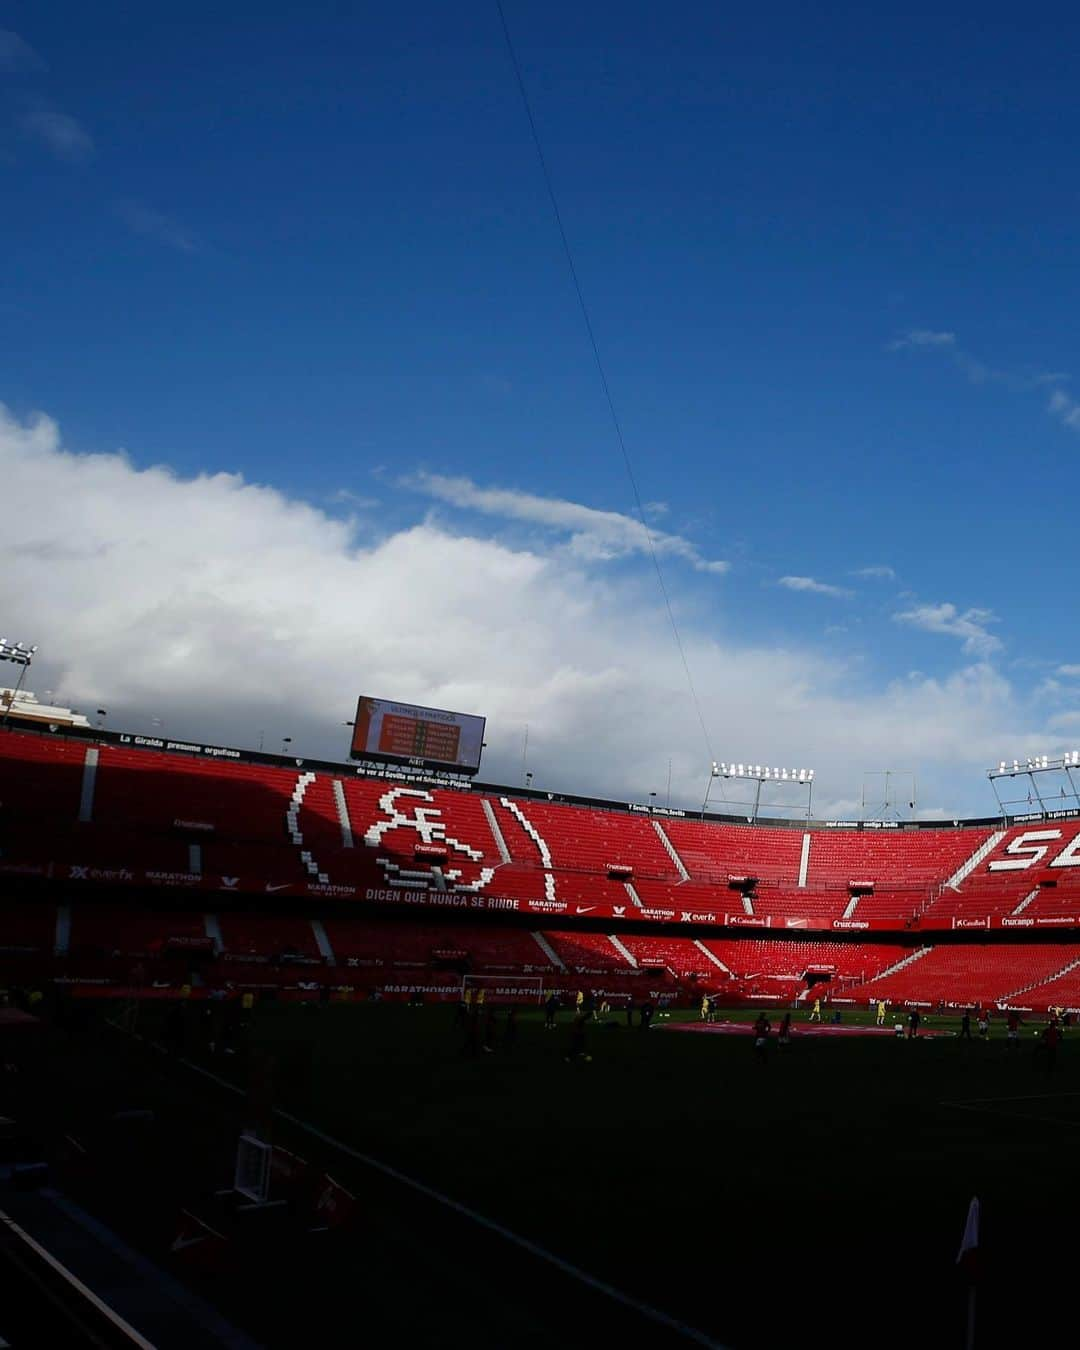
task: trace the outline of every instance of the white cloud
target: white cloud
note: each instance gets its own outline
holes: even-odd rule
[[[153,239],[179,252],[194,253],[197,249],[196,241],[189,231],[172,218],[157,210],[137,201],[130,200],[117,203],[117,213],[133,232]]]
[[[1080,664],[1064,664],[1057,667],[1056,672],[1059,675],[1068,678],[1073,678],[1080,677]]]
[[[345,751],[343,727],[362,692],[482,713],[490,719],[484,774],[489,781],[518,781],[523,725],[528,721],[530,765],[538,785],[629,799],[661,787],[673,759],[673,801],[699,805],[708,759],[662,609],[634,576],[620,581],[563,548],[517,547],[424,522],[383,534],[362,518],[343,520],[276,490],[224,473],[182,479],[165,468],[138,469],[123,455],[80,455],[63,449],[56,424],[44,416],[20,423],[0,409],[0,481],[4,484],[5,530],[0,540],[5,632],[42,647],[32,672],[38,692],[50,689],[82,709],[107,707],[114,727],[148,730],[157,715],[171,735],[252,746],[290,734],[297,754],[341,758]],[[990,811],[983,771],[1007,746],[1047,743],[1046,728],[998,671],[979,661],[940,679],[904,679],[877,687],[829,641],[787,646],[749,644],[720,613],[683,624],[683,638],[718,756],[815,764],[815,807],[859,796],[865,768],[902,762],[918,770],[922,800],[949,803],[950,814]]]
[[[794,575],[789,575],[779,578],[777,585],[796,592],[808,593],[828,596],[836,598],[845,598],[853,594],[850,590],[830,584],[821,582],[811,577]]]
[[[11,74],[37,73],[45,70],[45,63],[34,49],[13,31],[0,29],[0,73]]]
[[[705,559],[688,539],[652,528],[647,532],[637,518],[620,513],[597,509],[559,498],[545,497],[511,488],[484,488],[467,478],[420,472],[403,479],[403,485],[448,504],[499,518],[531,523],[552,531],[570,535],[570,551],[582,560],[601,561],[649,551],[650,538],[657,555],[681,558],[699,571],[721,575],[729,570],[730,563]]]
[[[1050,413],[1060,419],[1065,426],[1074,431],[1080,432],[1080,403],[1070,397],[1060,390],[1056,390],[1051,396],[1048,406]]]
[[[911,348],[938,348],[955,347],[956,338],[954,333],[949,331],[938,331],[923,329],[912,329],[899,336],[889,344],[888,349],[893,351]]]
[[[917,329],[906,332],[888,344],[887,351],[897,351],[914,348],[937,349],[976,386],[991,383],[1004,386],[1012,393],[1028,393],[1067,381],[1068,373],[1059,371],[1035,372],[1012,371],[993,368],[957,345],[955,334],[951,332]],[[1049,399],[1048,411],[1072,430],[1080,431],[1080,403],[1056,388]]]
[[[380,505],[380,499],[359,494],[350,489],[344,488],[338,488],[329,498],[330,502],[349,506],[356,510],[367,511]]]
[[[964,651],[977,656],[985,657],[1002,648],[1001,641],[987,631],[986,625],[997,620],[991,610],[971,608],[961,613],[953,603],[944,602],[939,604],[923,604],[893,615],[894,620],[928,632],[948,635],[962,640]]]
[[[22,115],[20,124],[25,134],[36,141],[57,158],[70,163],[84,163],[93,157],[94,144],[91,136],[74,117],[51,108],[39,106],[30,109]]]
[[[873,565],[860,568],[853,571],[852,575],[863,579],[874,580],[882,580],[895,581],[897,572],[890,566],[884,565]]]

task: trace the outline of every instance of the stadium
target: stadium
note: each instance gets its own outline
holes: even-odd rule
[[[288,1344],[310,1324],[312,1300],[339,1318],[353,1299],[349,1263],[363,1263],[365,1318],[421,1344],[459,1343],[458,1317],[509,1344],[586,1343],[595,1319],[630,1343],[768,1345],[811,1320],[842,1345],[858,1342],[808,1305],[838,1266],[869,1303],[888,1296],[894,1249],[939,1268],[874,1337],[877,1344],[947,1344],[961,1336],[962,1290],[945,1256],[969,1189],[1049,1245],[1069,1243],[1052,1198],[1018,1180],[1050,1136],[1074,1126],[1070,1046],[1049,1061],[1039,1033],[1080,1011],[1078,812],[929,824],[745,818],[488,784],[476,777],[483,727],[442,742],[430,728],[458,715],[362,698],[350,762],[322,762],[94,727],[84,717],[8,689],[0,734],[4,893],[0,973],[18,1041],[6,1083],[11,1224],[85,1260],[78,1244],[26,1196],[68,1194],[165,1267],[170,1285],[154,1305],[151,1341],[126,1341],[125,1290],[110,1311],[110,1344],[246,1343],[244,1331],[215,1329],[221,1310],[265,1345]],[[797,1305],[760,1323],[761,1285],[744,1253],[760,1246],[782,1261],[804,1241],[814,1248],[787,1279]],[[1004,1288],[990,1303],[1004,1343],[1033,1321]],[[718,1259],[740,1285],[714,1300],[707,1271]],[[1001,766],[1033,782],[1064,765]],[[431,1295],[414,1308],[406,1289],[415,1277]],[[270,1293],[268,1273],[292,1292]]]
[[[1074,162],[1080,108],[1067,12],[1048,25],[1006,7],[770,6],[514,3],[141,7],[13,3],[0,31],[0,162],[7,180],[0,426],[0,1350],[322,1350],[326,1346],[706,1350],[1053,1350],[1076,1342],[1074,1194],[1080,1183],[1080,666],[1072,652],[1067,481],[1079,423]]]

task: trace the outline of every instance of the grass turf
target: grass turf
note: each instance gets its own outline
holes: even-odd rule
[[[1012,1054],[999,1025],[989,1042],[803,1039],[757,1063],[750,1037],[667,1035],[662,1021],[647,1033],[616,1018],[588,1030],[590,1062],[566,1063],[569,1027],[545,1032],[539,1013],[523,1013],[514,1050],[469,1056],[447,1006],[260,1004],[234,1058],[210,1057],[200,1009],[189,1008],[186,1054],[243,1085],[251,1059],[271,1059],[276,1103],[333,1136],[427,1183],[586,1270],[740,1350],[791,1344],[795,1338],[824,1336],[832,1347],[962,1345],[965,1295],[953,1265],[969,1198],[978,1193],[985,1209],[979,1346],[1052,1345],[1072,1333],[1067,1290],[1080,1104],[1079,1053],[1067,1037],[1052,1075],[1043,1067],[1030,1026]],[[417,1345],[450,1345],[487,1339],[502,1345],[677,1344],[662,1333],[299,1130],[278,1121],[275,1140],[327,1167],[362,1199],[365,1236],[347,1260],[298,1262],[285,1282],[227,1291],[232,1307],[270,1344],[290,1344],[300,1306],[307,1324],[329,1332],[344,1316]],[[185,1139],[185,1159],[177,1164],[177,1201],[198,1182],[221,1185],[244,1104],[177,1063],[145,1056],[114,1032],[54,1062],[78,1094],[139,1092]],[[930,1017],[929,1030],[950,1030],[959,1024]],[[143,1030],[153,1036],[159,1012],[143,1016]]]

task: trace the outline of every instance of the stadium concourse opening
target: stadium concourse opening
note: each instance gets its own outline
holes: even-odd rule
[[[1079,818],[890,827],[742,820],[521,790],[406,766],[325,763],[14,716],[0,732],[0,984],[27,1040],[3,1045],[0,1209],[125,1325],[153,1345],[152,1312],[119,1290],[107,1260],[142,1262],[158,1313],[166,1294],[204,1327],[201,1343],[288,1345],[360,1314],[368,1331],[421,1344],[595,1344],[596,1330],[629,1344],[769,1347],[803,1334],[808,1310],[834,1306],[838,1283],[891,1310],[871,1327],[875,1346],[953,1344],[962,1333],[966,1291],[954,1272],[955,1249],[970,1196],[980,1195],[987,1233],[984,1344],[1056,1344],[1066,1311],[1052,1298],[1034,1308],[1009,1278],[1017,1236],[1036,1245],[1049,1288],[1066,1275],[1075,1149],[1061,1149],[1053,1189],[1045,1187],[1039,1144],[1075,1129],[1074,1015],[1080,1004]],[[865,1345],[868,1324],[835,1316],[830,1344]],[[896,1298],[897,1257],[920,1275]]]

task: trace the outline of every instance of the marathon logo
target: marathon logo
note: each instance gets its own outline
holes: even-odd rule
[[[649,919],[662,920],[674,920],[677,912],[673,909],[654,908],[642,907],[639,912],[640,917]]]
[[[356,888],[351,886],[329,883],[306,883],[305,890],[309,894],[331,897],[353,897],[356,893]]]

